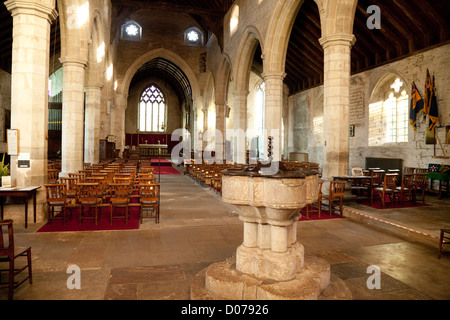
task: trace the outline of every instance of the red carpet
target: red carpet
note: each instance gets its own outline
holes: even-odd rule
[[[110,230],[122,230],[139,229],[139,207],[130,207],[130,216],[128,220],[128,224],[125,224],[125,219],[113,219],[111,226],[110,221],[110,211],[109,207],[105,207],[98,217],[97,226],[94,220],[83,220],[80,226],[79,221],[78,209],[72,209],[72,219],[68,219],[64,226],[62,220],[52,220],[50,224],[46,224],[36,232],[53,232],[76,231],[87,231]],[[122,214],[123,210],[117,213]]]
[[[161,168],[163,166],[172,166],[172,164],[169,160],[162,158],[160,159],[156,158],[152,158],[151,161],[151,165],[155,167],[158,167],[160,164]]]
[[[161,168],[159,169],[158,165],[157,167],[156,165],[154,168],[154,175],[158,175],[160,170],[161,170],[161,174],[174,175],[179,174],[181,175],[182,173],[171,166],[161,166]]]
[[[330,215],[330,213],[326,210],[321,210],[321,214],[320,219],[317,212],[311,213],[309,213],[309,217],[307,219],[306,212],[306,208],[304,208],[299,212],[301,213],[301,217],[297,220],[301,222],[305,221],[318,220],[322,220],[337,219],[344,218],[343,216],[336,214]]]

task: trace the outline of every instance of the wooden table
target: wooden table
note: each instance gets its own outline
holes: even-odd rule
[[[22,198],[24,202],[25,206],[25,228],[27,228],[28,216],[28,201],[32,196],[33,200],[33,211],[34,223],[36,223],[36,197],[37,189],[41,188],[41,186],[31,186],[27,187],[20,187],[4,188],[0,188],[0,198],[1,216],[1,220],[3,220],[3,216],[4,214],[3,210],[4,200],[5,197],[15,197]]]
[[[351,182],[353,190],[357,190],[357,186],[362,185],[363,180],[364,181],[368,181],[370,182],[366,185],[369,195],[367,198],[369,201],[370,205],[372,205],[373,197],[373,177],[371,176],[364,176],[366,175],[360,176],[355,176],[346,175],[342,176],[333,176],[333,180],[338,180]]]

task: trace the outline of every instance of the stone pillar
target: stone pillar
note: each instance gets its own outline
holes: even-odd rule
[[[123,101],[127,101],[127,97],[123,99],[118,99],[118,105],[111,109],[111,126],[110,133],[115,136],[116,141],[116,149],[123,151],[125,146],[125,113],[126,105]]]
[[[225,104],[216,102],[215,104],[216,106],[216,138],[215,143],[216,157],[216,161],[220,161],[225,162],[226,149],[225,136],[226,138],[225,115]]]
[[[247,115],[247,98],[250,91],[244,90],[234,90],[233,93],[234,100],[233,105],[233,127],[232,140],[231,142],[233,150],[233,161],[241,164],[246,163],[246,147]]]
[[[348,34],[332,34],[324,37],[318,40],[324,49],[324,118],[323,122],[324,134],[324,149],[322,167],[322,176],[327,178],[337,175],[343,175],[348,174],[349,154],[349,107],[351,60],[351,48],[355,41],[354,35]]]
[[[54,8],[54,1],[43,1],[37,2],[17,0],[9,0],[4,3],[7,9],[11,12],[13,19],[13,38],[11,84],[11,129],[19,129],[19,153],[29,156],[30,162],[30,168],[17,168],[17,155],[11,155],[11,174],[13,182],[18,186],[41,185],[47,182],[48,122],[48,89],[49,67],[50,33],[50,27],[53,20],[58,16]]]
[[[267,155],[267,143],[268,136],[274,137],[273,142],[272,157],[273,161],[281,161],[281,142],[282,124],[283,102],[283,80],[286,74],[280,71],[280,72],[266,72],[262,74],[265,84],[265,114],[264,118],[265,134],[265,147],[266,145],[265,155]]]
[[[101,113],[101,107],[102,87],[99,85],[87,85],[86,88],[86,95],[85,118],[85,135],[84,142],[85,140],[84,153],[84,162],[89,163],[99,163],[99,148]]]
[[[86,61],[81,59],[64,57],[60,59],[63,66],[63,94],[62,117],[62,147],[61,176],[66,176],[70,173],[75,173],[83,169],[84,155],[83,157],[84,145],[84,86]]]

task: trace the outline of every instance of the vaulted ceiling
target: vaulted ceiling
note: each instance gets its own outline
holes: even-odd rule
[[[357,40],[351,51],[351,70],[353,74],[379,66],[411,55],[420,51],[450,42],[450,7],[447,0],[359,0],[356,10],[354,24],[354,34]],[[313,0],[305,0],[294,23],[288,48],[286,63],[286,74],[285,82],[289,88],[291,94],[316,86],[323,84],[323,50],[318,41],[321,36],[321,29],[318,8]],[[181,12],[190,14],[204,30],[207,35],[215,34],[221,44],[223,44],[223,18],[235,0],[112,0],[114,20],[113,31],[126,20],[127,16],[138,10],[159,10],[165,12]],[[3,4],[0,8],[0,68],[11,73],[12,29],[12,17]],[[380,8],[381,16],[381,29],[369,29],[365,23],[372,13],[367,13],[367,8],[371,5],[376,5]],[[51,30],[51,53],[60,51],[58,26],[54,23]]]

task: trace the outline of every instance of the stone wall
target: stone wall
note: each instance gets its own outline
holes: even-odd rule
[[[437,132],[446,154],[450,156],[450,144],[445,144],[445,126],[450,124],[450,76],[447,72],[450,68],[450,45],[444,45],[361,73],[351,76],[351,104],[359,105],[364,109],[350,108],[350,124],[355,124],[355,136],[350,138],[350,155],[349,168],[360,166],[365,167],[365,157],[394,158],[403,159],[403,166],[422,167],[427,167],[429,163],[450,164],[450,160],[433,158],[434,152],[434,145],[425,143],[425,132],[428,121],[426,123],[421,120],[421,116],[417,118],[417,133],[410,125],[408,131],[408,142],[402,143],[390,143],[379,146],[369,146],[368,141],[369,116],[368,107],[374,90],[387,75],[395,75],[403,81],[409,96],[411,89],[411,81],[414,80],[423,98],[427,67],[431,75],[435,75],[436,81],[439,113],[441,122]],[[294,122],[290,126],[287,152],[308,152],[310,161],[321,162],[321,148],[323,137],[320,128],[321,124],[320,119],[323,114],[323,86],[298,93],[289,97],[289,110]],[[436,147],[436,156],[443,155],[438,143]]]
[[[10,118],[11,102],[11,74],[8,73],[0,69],[0,128],[3,128],[0,131],[0,153],[5,153],[7,147],[6,143],[5,128],[5,121],[8,113]]]

